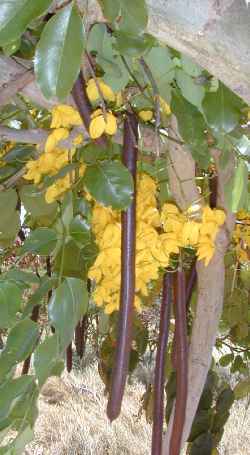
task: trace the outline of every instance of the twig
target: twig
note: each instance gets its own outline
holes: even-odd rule
[[[139,61],[147,77],[151,84],[153,92],[155,104],[155,109],[156,113],[155,120],[156,145],[157,149],[156,150],[156,154],[158,158],[160,155],[160,147],[159,132],[161,120],[160,115],[160,99],[159,90],[153,75],[149,67],[143,58],[141,57]]]
[[[146,86],[144,87],[142,86],[134,74],[131,70],[124,56],[122,55],[120,55],[122,61],[126,69],[131,77],[134,81],[138,87],[140,91],[146,99],[148,99],[151,103],[151,99],[146,95],[145,94],[145,89],[147,88]]]

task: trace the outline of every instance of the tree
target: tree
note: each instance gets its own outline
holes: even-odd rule
[[[101,0],[99,8],[96,2],[62,2],[21,0],[4,3],[0,15],[1,79],[5,83],[0,87],[2,157],[0,202],[2,209],[1,234],[0,240],[3,251],[0,310],[1,328],[8,337],[0,359],[0,398],[3,408],[2,429],[17,429],[18,435],[3,451],[17,450],[30,439],[36,415],[35,404],[39,390],[49,375],[61,373],[65,351],[69,371],[72,363],[72,341],[75,332],[75,348],[82,354],[83,327],[90,300],[110,314],[108,334],[103,342],[100,368],[109,392],[108,415],[111,421],[119,415],[127,374],[147,347],[146,335],[139,317],[132,312],[148,305],[164,280],[154,394],[153,453],[160,454],[163,418],[164,364],[172,299],[175,306],[175,334],[168,334],[173,349],[172,366],[176,371],[176,398],[162,448],[162,454],[178,455],[182,444],[188,439],[206,382],[223,307],[222,328],[233,352],[242,352],[245,357],[237,362],[232,353],[229,362],[244,373],[249,351],[247,295],[249,290],[245,276],[249,269],[249,216],[248,177],[249,145],[248,116],[249,88],[248,69],[244,59],[249,31],[249,10],[243,1],[237,7],[238,20],[232,15],[236,2],[228,0],[216,5],[210,0],[204,2],[202,11],[197,1],[187,10],[184,1],[145,5],[145,1]],[[39,333],[38,317],[47,297],[49,322],[54,334],[43,339]],[[6,269],[6,258],[18,236],[21,243],[15,252],[19,259],[16,266]],[[19,265],[25,256],[37,259],[33,274],[22,270]],[[206,435],[204,444],[214,446],[217,442],[222,423]],[[23,377],[14,378],[14,366],[23,361]],[[28,375],[30,355],[34,352],[34,375]],[[236,48],[228,38],[229,34],[241,44]],[[233,274],[229,295],[226,289]],[[20,214],[22,207],[26,212],[24,220]],[[228,405],[221,414],[228,416]],[[250,389],[244,381],[245,393]],[[160,44],[156,37],[169,44]],[[214,42],[220,38],[220,47]],[[241,308],[235,309],[235,300]],[[186,311],[190,320],[187,326]]]

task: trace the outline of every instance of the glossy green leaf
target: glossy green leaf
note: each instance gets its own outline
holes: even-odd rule
[[[0,211],[1,215],[0,222],[0,245],[5,247],[12,244],[18,232],[20,225],[20,220],[18,211],[16,209],[18,200],[16,191],[14,189],[11,189],[0,192]]]
[[[13,379],[11,379],[4,383],[0,388],[0,428],[2,429],[8,426],[11,422],[14,427],[19,427],[24,428],[29,425],[33,426],[35,419],[37,416],[37,409],[35,401],[37,397],[37,387],[34,381],[34,377],[26,375]]]
[[[91,242],[91,230],[90,226],[85,219],[80,216],[81,215],[77,215],[72,221],[70,224],[69,229],[69,233],[70,235],[76,242],[80,247],[85,245]]]
[[[144,30],[147,25],[148,17],[147,8],[145,0],[136,0],[136,2],[133,0],[116,0],[116,3],[112,0],[98,0],[103,10],[104,15],[109,21],[114,23],[120,29],[133,34],[138,34]]]
[[[11,369],[14,366],[20,362],[25,360],[29,356],[33,350],[37,341],[39,334],[39,329],[37,324],[32,321],[28,318],[26,318],[15,325],[10,331],[7,340],[6,344],[0,356],[0,383],[4,378],[4,377]]]
[[[115,209],[126,209],[131,203],[133,191],[133,180],[131,175],[124,165],[117,161],[104,161],[93,166],[88,167],[85,173],[84,182],[89,193],[99,202],[106,206],[110,206]]]
[[[205,90],[203,86],[201,85],[196,84],[194,79],[183,71],[181,70],[177,70],[176,73],[176,79],[183,96],[191,103],[195,106],[201,111],[202,111],[202,101],[205,95]]]
[[[115,34],[116,41],[114,45],[115,48],[122,56],[137,57],[141,56],[151,49],[156,44],[156,40],[153,36],[146,33],[140,36],[132,35],[128,33],[120,31]]]
[[[28,288],[28,286],[33,284],[37,284],[41,283],[39,278],[35,273],[24,270],[22,270],[19,268],[12,268],[2,275],[4,279],[13,280],[15,281],[17,285],[21,284],[25,284]]]
[[[52,224],[57,214],[57,204],[55,203],[50,204],[46,203],[45,198],[43,193],[41,193],[35,185],[25,185],[20,188],[19,194],[25,209],[29,213],[30,213],[36,224],[40,226],[48,226]]]
[[[53,336],[46,338],[37,348],[34,353],[34,361],[33,363],[35,371],[36,376],[40,387],[43,385],[49,376],[56,375],[60,376],[64,368],[64,362],[61,357],[59,353],[59,346],[57,337],[54,334]]]
[[[223,132],[228,133],[232,131],[236,126],[239,122],[241,113],[240,110],[244,105],[242,100],[238,97],[224,85],[220,82],[219,88],[216,92],[212,93],[207,92],[202,104],[206,119],[209,126],[216,132]]]
[[[212,436],[210,432],[206,432],[197,437],[197,438],[193,443],[190,451],[190,455],[211,455],[212,450],[213,446],[213,440]]]
[[[93,240],[82,247],[79,246],[79,244],[72,240],[66,242],[64,250],[63,265],[62,272],[63,276],[70,277],[79,278],[84,280],[87,279],[87,274],[89,269],[94,263],[98,253],[98,249],[97,246]],[[55,271],[59,272],[61,266],[62,256],[62,249],[60,249],[56,257],[54,267]]]
[[[184,54],[181,54],[180,62],[184,72],[193,77],[197,77],[201,75],[202,71],[203,71],[201,67],[195,63],[192,59]]]
[[[95,52],[96,56],[96,61],[99,66],[103,69],[104,73],[103,80],[116,92],[124,88],[127,84],[130,78],[130,77],[122,61],[118,51],[113,48],[116,42],[115,38],[108,32],[107,28],[104,24],[100,24],[96,24],[92,27],[88,37],[87,48],[89,52]]]
[[[212,409],[207,409],[205,410],[200,410],[196,413],[195,417],[188,440],[190,442],[194,441],[198,436],[210,429],[212,421],[213,416],[213,412]]]
[[[235,173],[233,185],[232,198],[232,204],[231,208],[233,213],[237,212],[240,208],[245,207],[245,202],[247,201],[248,195],[248,169],[247,165],[243,160],[239,160],[239,162],[236,170]]]
[[[0,282],[0,327],[1,329],[10,327],[16,323],[16,315],[19,310],[20,312],[22,301],[22,292],[18,286],[14,282],[10,281]]]
[[[29,304],[32,306],[41,303],[42,299],[46,296],[47,296],[48,292],[56,286],[56,282],[57,282],[56,278],[51,278],[47,276],[43,276],[45,277],[42,277],[40,285],[35,291],[32,295],[29,300]]]
[[[206,124],[202,115],[196,107],[190,103],[182,96],[176,92],[173,94],[171,106],[172,112],[176,115],[178,123],[178,127],[180,134],[183,139],[189,146],[191,150],[193,156],[196,161],[203,167],[207,167],[210,160],[210,156],[208,151],[208,147],[205,134],[206,128]]]
[[[216,409],[217,413],[224,413],[227,411],[229,411],[234,401],[234,392],[230,389],[232,388],[228,387],[222,391],[219,395],[216,401]]]
[[[144,58],[151,71],[159,91],[160,95],[168,102],[169,102],[170,83],[173,79],[175,74],[175,65],[172,60],[169,51],[166,47],[159,46],[157,47],[153,47],[147,54]],[[147,83],[150,82],[146,79]]]
[[[35,18],[39,16],[47,10],[52,2],[52,0],[1,0],[0,17],[0,46],[2,46],[13,41],[17,40],[25,30],[28,24]]]
[[[236,400],[242,399],[246,397],[246,396],[250,394],[250,378],[242,380],[235,386],[234,391],[234,395]]]
[[[75,278],[66,278],[62,284],[54,292],[49,304],[49,317],[52,325],[54,326],[59,337],[60,345],[60,351],[63,351],[69,344],[72,340],[75,328],[79,320],[86,313],[88,302],[88,294],[85,281]]]
[[[81,58],[84,47],[84,35],[83,22],[74,3],[74,1],[51,18],[44,28],[40,41],[36,49],[35,60],[35,72],[38,83],[44,95],[48,98],[55,96],[62,100],[66,98],[71,90],[80,70]]]
[[[34,230],[25,241],[19,252],[20,255],[28,252],[36,254],[48,256],[54,250],[57,243],[57,233],[53,229],[45,228],[39,228]]]
[[[225,367],[229,365],[234,359],[234,354],[227,354],[223,356],[222,356],[219,361],[219,362],[222,367]]]
[[[19,145],[21,144],[14,146],[8,153],[4,155],[3,160],[5,162],[9,164],[18,164],[22,165],[28,161],[29,159],[34,158],[35,148],[34,146],[24,145]]]

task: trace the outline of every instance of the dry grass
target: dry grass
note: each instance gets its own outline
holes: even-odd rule
[[[106,399],[103,395],[103,385],[99,377],[96,366],[87,366],[83,373],[75,371],[70,374],[64,374],[63,379],[51,378],[44,388],[43,395],[40,401],[40,415],[35,428],[35,441],[29,445],[25,452],[26,455],[140,455],[150,455],[151,426],[145,421],[144,415],[138,416],[138,410],[140,406],[140,399],[145,389],[141,383],[128,385],[122,411],[121,417],[111,425],[105,415]],[[231,416],[227,424],[220,450],[220,455],[250,455],[250,414],[245,409],[244,404],[239,402],[234,405]]]

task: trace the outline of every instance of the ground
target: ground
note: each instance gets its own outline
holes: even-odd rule
[[[121,417],[111,425],[105,415],[106,398],[103,394],[103,385],[98,374],[97,366],[93,363],[82,370],[76,369],[70,374],[64,373],[62,379],[51,378],[44,387],[39,404],[40,410],[40,415],[35,428],[35,441],[25,450],[25,455],[150,455],[151,426],[147,423],[143,414],[137,415],[141,404],[140,400],[145,388],[143,384],[145,377],[137,377],[133,383],[127,386]],[[220,450],[220,455],[249,455],[250,439],[250,413],[247,409],[247,401],[235,402],[232,411],[231,416],[227,424]]]

